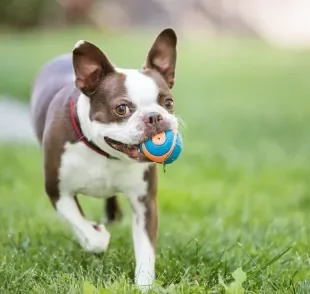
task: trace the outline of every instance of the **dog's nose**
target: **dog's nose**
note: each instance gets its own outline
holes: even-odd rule
[[[159,113],[155,112],[150,112],[152,113],[149,113],[143,117],[143,121],[148,124],[155,125],[159,123],[159,122],[163,120],[163,116]]]

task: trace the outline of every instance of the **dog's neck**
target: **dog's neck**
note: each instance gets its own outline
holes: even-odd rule
[[[92,137],[91,121],[90,120],[89,115],[90,107],[90,103],[89,98],[82,93],[81,93],[77,99],[76,104],[76,109],[77,117],[80,123],[80,127],[82,132],[86,139],[90,141]]]

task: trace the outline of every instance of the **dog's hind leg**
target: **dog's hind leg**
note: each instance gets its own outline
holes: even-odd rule
[[[121,220],[123,215],[117,198],[116,196],[113,196],[105,200],[105,211],[106,219],[105,217],[106,222],[113,222]]]

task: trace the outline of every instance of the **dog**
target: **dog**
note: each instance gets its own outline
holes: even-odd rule
[[[109,245],[110,235],[103,223],[97,223],[86,218],[77,198],[78,193],[105,199],[106,220],[113,221],[121,219],[122,213],[116,196],[123,193],[130,203],[133,213],[132,229],[135,260],[135,284],[142,289],[148,289],[155,281],[155,254],[158,226],[157,197],[157,165],[148,160],[139,150],[137,145],[149,138],[168,129],[178,129],[178,119],[174,113],[174,100],[171,90],[174,85],[177,54],[177,37],[174,29],[168,28],[159,33],[147,54],[143,66],[139,69],[124,69],[115,67],[102,50],[92,43],[82,40],[77,42],[72,52],[58,56],[46,63],[36,76],[31,93],[31,117],[34,130],[43,153],[45,190],[54,208],[64,221],[69,225],[82,248],[88,252],[98,253],[106,251]]]

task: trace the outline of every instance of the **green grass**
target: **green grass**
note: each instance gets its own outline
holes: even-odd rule
[[[166,173],[160,172],[160,226],[156,268],[158,285],[153,293],[225,293],[219,284],[218,273],[229,284],[232,280],[231,273],[240,266],[248,276],[243,286],[246,293],[310,293],[310,133],[309,128],[310,106],[310,53],[287,52],[269,47],[255,40],[237,40],[225,38],[216,40],[188,42],[180,37],[176,86],[174,90],[177,112],[187,124],[183,130],[184,152],[179,161],[168,167]],[[123,222],[109,227],[113,237],[108,252],[100,256],[84,253],[76,243],[68,227],[61,222],[44,194],[41,151],[37,148],[26,146],[1,146],[0,154],[0,293],[81,293],[83,282],[87,281],[96,287],[110,289],[101,293],[131,293],[134,264],[130,223],[131,214],[128,203],[122,199],[125,215]],[[24,35],[3,35],[0,39],[0,91],[27,100],[33,76],[46,60],[58,54],[71,50],[77,40],[84,38],[97,43],[118,65],[137,67],[141,65],[155,34],[117,36],[84,30],[32,33]],[[79,197],[90,218],[98,220],[102,217],[101,200]]]

